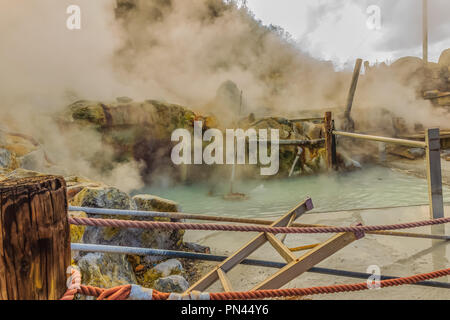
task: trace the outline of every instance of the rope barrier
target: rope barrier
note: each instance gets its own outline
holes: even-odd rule
[[[423,221],[407,223],[387,225],[359,226],[335,227],[277,227],[255,226],[226,225],[218,224],[201,224],[187,223],[165,222],[134,221],[130,220],[101,219],[87,218],[69,218],[69,223],[73,225],[84,226],[123,228],[145,229],[182,230],[198,230],[221,231],[252,232],[260,232],[276,234],[306,234],[329,233],[340,233],[351,232],[356,233],[372,231],[380,231],[406,229],[445,224],[450,222],[450,217]]]
[[[112,209],[94,208],[78,207],[70,206],[68,211],[81,211],[90,214],[105,215],[112,216],[110,215],[124,216],[147,217],[151,218],[162,217],[180,220],[184,219],[223,222],[263,225],[269,225],[273,223],[273,221],[267,220],[230,217],[218,216],[214,216],[199,214],[193,214],[173,212],[140,211],[132,210],[122,210]],[[446,241],[450,240],[450,236],[442,235],[436,235],[387,231],[374,231],[366,233],[372,234],[413,238],[433,239]],[[327,227],[324,225],[293,223],[291,227]]]
[[[155,290],[151,290],[142,288],[138,291],[141,298],[147,296],[147,300],[245,300],[249,300],[273,298],[283,298],[301,296],[307,296],[321,294],[326,294],[361,291],[370,289],[367,283],[358,283],[354,284],[348,284],[306,288],[280,289],[254,291],[238,292],[204,293],[194,292],[186,294],[162,293]],[[140,286],[125,285],[116,287],[109,289],[105,289],[80,285],[78,289],[70,288],[60,300],[73,300],[76,293],[95,297],[99,300],[118,300],[135,299],[137,296],[132,296],[133,288]],[[409,285],[423,281],[442,277],[450,275],[450,268],[433,272],[407,277],[385,280],[380,281],[380,288],[384,288],[403,285]],[[75,275],[79,274],[78,270],[73,272]],[[148,295],[141,294],[146,291]]]
[[[180,251],[144,248],[117,246],[72,243],[71,247],[73,251],[107,253],[133,255],[146,256],[153,256],[171,258],[181,258],[185,259],[221,262],[229,258],[228,256],[222,255],[217,255]],[[335,269],[312,267],[306,272],[321,274],[344,277],[350,278],[367,279],[373,274]],[[281,269],[283,268],[288,264],[280,262],[252,259],[245,259],[239,263],[245,265]],[[416,283],[416,285],[430,287],[450,289],[450,283],[430,281]],[[381,280],[398,278],[398,276],[385,275],[381,275]]]

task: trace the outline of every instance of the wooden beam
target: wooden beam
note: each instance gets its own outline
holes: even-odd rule
[[[0,218],[0,300],[59,300],[66,290],[66,270],[71,261],[70,234],[67,211],[66,183],[62,177],[40,176],[38,177],[4,181],[0,185],[1,210]]]
[[[270,277],[252,289],[252,291],[274,289],[280,288],[303,273],[349,244],[356,240],[354,233],[342,233],[335,236],[311,250],[299,258],[290,263]]]
[[[426,133],[426,142],[427,146],[426,150],[427,170],[428,189],[429,193],[430,213],[432,219],[444,218],[444,211],[442,187],[442,173],[441,169],[440,146],[440,129],[429,129]]]
[[[292,214],[291,218],[288,223],[286,227],[290,227],[295,221],[296,217],[293,215]],[[281,243],[284,244],[285,240],[286,239],[288,234],[283,234],[280,239]]]
[[[426,66],[428,63],[428,0],[423,0],[423,62]]]
[[[343,128],[347,131],[353,132],[355,128],[354,122],[351,117],[351,113],[355,95],[359,78],[363,61],[362,59],[357,59],[356,62],[352,78],[352,80],[347,99],[346,109],[345,114],[345,118],[346,122]]]
[[[251,254],[268,241],[264,233],[259,233],[259,234],[236,252],[217,266],[211,271],[199,280],[186,291],[186,293],[194,291],[204,291],[218,280],[218,275],[217,270],[220,269],[225,272],[229,272],[233,268],[240,263]],[[293,214],[297,218],[304,213],[313,209],[312,199],[308,199],[298,205],[279,219],[274,222],[271,226],[276,227],[283,227],[287,225]]]
[[[225,292],[228,292],[233,291],[232,288],[231,284],[228,278],[224,272],[220,269],[221,268],[217,269],[218,276],[222,285],[223,288]]]
[[[383,142],[391,144],[396,144],[406,146],[422,148],[424,148],[428,145],[425,142],[410,140],[393,138],[377,136],[362,134],[339,131],[334,130],[332,134],[342,136],[358,139],[374,141]]]
[[[288,263],[289,263],[295,260],[296,256],[277,238],[272,234],[268,233],[265,234],[265,235],[267,239],[270,243],[277,251],[286,261]]]

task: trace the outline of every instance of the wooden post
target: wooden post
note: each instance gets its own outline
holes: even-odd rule
[[[360,74],[363,61],[362,59],[357,59],[354,70],[352,78],[352,80],[347,99],[347,103],[346,107],[345,116],[346,124],[345,122],[344,129],[345,131],[354,132],[355,127],[353,119],[351,117],[351,112],[353,104],[355,94]]]
[[[428,63],[428,0],[423,0],[423,62],[426,66]]]
[[[324,125],[325,137],[326,157],[327,167],[330,172],[333,168],[332,153],[332,142],[333,138],[332,129],[332,113],[330,112],[326,112],[325,115]]]
[[[442,174],[441,169],[440,146],[440,129],[428,129],[426,132],[426,142],[427,146],[426,151],[428,187],[429,192],[430,212],[432,219],[444,218],[444,212],[442,188]]]
[[[332,136],[331,134],[332,140],[331,152],[332,154],[332,163],[333,169],[337,170],[338,166],[337,159],[337,140],[336,136],[333,132],[335,131],[335,122],[336,121],[332,120]]]
[[[70,235],[67,212],[66,184],[63,178],[51,176],[40,176],[36,177],[5,181],[0,184],[1,207],[0,218],[0,300],[55,300],[60,298],[66,290],[66,271],[71,262]]]

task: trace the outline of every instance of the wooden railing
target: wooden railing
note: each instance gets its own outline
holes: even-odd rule
[[[379,142],[389,144],[393,144],[417,148],[423,148],[426,152],[427,174],[429,197],[430,214],[432,218],[437,219],[444,217],[444,209],[442,187],[442,176],[440,150],[441,150],[440,137],[440,128],[435,128],[426,130],[425,135],[425,141],[419,141],[386,137],[347,132],[335,130],[331,112],[327,112],[325,118],[324,127],[326,134],[326,139],[327,161],[328,167],[331,171],[337,167],[337,136],[341,136],[355,139]]]

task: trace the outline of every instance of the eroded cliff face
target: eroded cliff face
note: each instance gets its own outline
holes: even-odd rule
[[[94,129],[101,135],[104,143],[112,147],[115,151],[114,161],[127,161],[131,160],[143,162],[142,175],[147,178],[149,184],[155,181],[157,177],[163,175],[175,182],[187,181],[205,182],[218,178],[229,177],[230,166],[211,165],[179,166],[173,164],[171,157],[172,148],[179,142],[171,142],[172,133],[177,129],[186,129],[193,135],[195,121],[199,121],[203,124],[202,133],[209,129],[219,129],[225,134],[225,129],[253,129],[257,131],[261,129],[278,129],[281,140],[312,140],[324,138],[323,126],[317,123],[309,122],[293,122],[285,118],[275,117],[262,118],[258,119],[252,114],[240,118],[236,115],[236,120],[232,127],[227,126],[228,121],[223,122],[220,117],[204,116],[197,114],[185,107],[151,100],[142,102],[126,102],[105,103],[88,101],[79,101],[69,106],[63,117],[60,118],[61,128],[75,127],[81,130]],[[323,144],[316,145],[302,148],[299,161],[293,171],[293,175],[303,175],[317,173],[326,170],[325,157],[325,150]],[[280,146],[280,170],[276,177],[284,177],[288,176],[298,152],[297,146]],[[240,178],[259,178],[260,165],[237,166]],[[204,147],[209,144],[204,141]],[[234,111],[229,109],[229,114]]]

